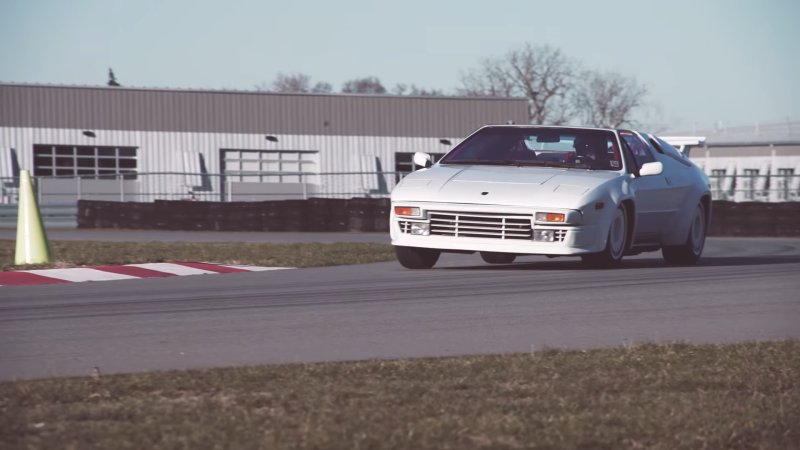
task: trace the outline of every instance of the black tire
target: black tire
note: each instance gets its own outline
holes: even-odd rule
[[[625,205],[620,205],[616,213],[609,229],[606,246],[602,252],[582,255],[582,262],[587,266],[593,268],[612,268],[620,265],[627,246],[628,224],[628,217]]]
[[[666,246],[662,248],[662,255],[666,262],[670,264],[681,265],[693,265],[699,260],[704,248],[707,232],[707,217],[704,204],[700,203],[695,210],[686,240],[683,245],[675,246]]]
[[[493,264],[509,264],[514,262],[516,255],[511,253],[489,252],[480,252],[480,256],[486,263]]]
[[[409,247],[395,246],[396,257],[399,263],[404,267],[410,269],[429,269],[433,267],[438,260],[441,252],[439,250],[424,248]]]

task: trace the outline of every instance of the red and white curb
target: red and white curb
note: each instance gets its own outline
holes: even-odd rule
[[[238,265],[229,265],[195,262],[174,262],[172,263],[153,263],[135,264],[114,266],[110,265],[74,268],[31,270],[0,272],[0,286],[49,284],[75,282],[106,281],[145,278],[213,274],[267,271],[291,269],[290,267],[269,267]]]

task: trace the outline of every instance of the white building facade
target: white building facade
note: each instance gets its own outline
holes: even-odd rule
[[[693,161],[705,170],[712,184],[712,195],[715,200],[775,202],[800,201],[800,122],[786,122],[773,124],[701,131],[697,133],[705,136],[705,142],[697,145],[688,145],[685,150]]]

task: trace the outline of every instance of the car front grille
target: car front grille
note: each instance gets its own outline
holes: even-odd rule
[[[459,212],[431,211],[429,214],[431,235],[438,235],[460,237],[470,237],[504,239],[514,239],[529,240],[532,236],[532,215]]]
[[[400,220],[399,223],[400,228],[402,233],[406,234],[410,233],[411,226],[411,222],[409,221]]]

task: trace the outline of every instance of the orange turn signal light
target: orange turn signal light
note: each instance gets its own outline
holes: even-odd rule
[[[414,207],[396,206],[394,209],[395,215],[402,216],[420,216],[420,207]]]
[[[546,213],[542,212],[540,213],[536,213],[536,221],[541,222],[545,222],[564,223],[566,218],[565,214],[561,213]]]

